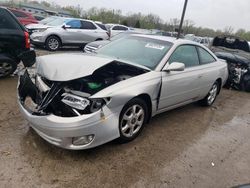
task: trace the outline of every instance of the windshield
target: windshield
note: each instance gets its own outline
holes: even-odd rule
[[[65,23],[66,19],[64,18],[57,18],[55,19],[45,25],[52,26],[59,26]]]
[[[103,47],[101,49],[97,50],[97,54],[114,58],[120,60],[128,61],[137,64],[145,66],[151,69],[152,70],[154,70],[161,60],[165,55],[172,45],[172,43],[165,41],[148,38],[144,37],[134,36],[128,36],[115,41],[111,42]]]

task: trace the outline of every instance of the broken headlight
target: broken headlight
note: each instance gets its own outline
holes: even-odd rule
[[[68,93],[66,93],[62,94],[62,98],[63,97],[61,101],[65,104],[77,110],[81,110],[81,111],[86,109],[87,107],[91,113],[95,112],[99,110],[105,105],[106,105],[109,100],[110,102],[110,98],[104,99],[88,99],[84,97],[79,96]]]
[[[84,110],[90,103],[90,101],[88,99],[78,96],[67,93],[65,93],[62,95],[63,99],[62,97],[62,102],[75,109],[82,110]]]
[[[90,109],[91,112],[95,112],[102,108],[106,103],[107,102],[103,99],[92,99],[92,103]]]

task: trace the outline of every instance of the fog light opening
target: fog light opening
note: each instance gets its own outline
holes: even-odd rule
[[[94,134],[90,134],[92,135],[87,135],[83,136],[75,137],[72,138],[72,144],[78,146],[82,145],[86,145],[92,142],[94,138]]]

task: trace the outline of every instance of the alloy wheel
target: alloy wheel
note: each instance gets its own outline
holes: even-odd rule
[[[218,88],[217,84],[214,84],[209,92],[209,94],[207,98],[207,101],[209,105],[213,103],[217,95],[218,89]]]
[[[130,108],[127,109],[122,118],[121,123],[121,131],[122,135],[128,138],[133,137],[141,128],[144,122],[145,114],[144,108],[137,104],[135,104],[130,107]]]
[[[51,50],[55,50],[59,48],[59,41],[57,39],[53,38],[51,38],[50,40],[49,38],[48,45]]]

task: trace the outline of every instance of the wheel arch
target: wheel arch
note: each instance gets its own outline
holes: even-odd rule
[[[142,94],[141,94],[133,98],[139,98],[145,101],[147,105],[148,109],[148,118],[146,122],[148,123],[150,120],[152,116],[152,103],[151,98],[149,94],[144,93]]]
[[[47,36],[45,41],[47,42],[48,38],[53,36],[58,38],[60,41],[60,45],[62,46],[63,45],[62,40],[60,36],[56,34],[51,34]]]

